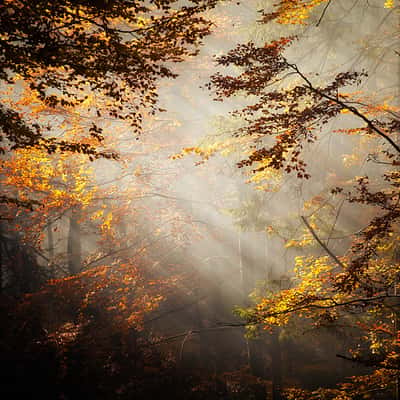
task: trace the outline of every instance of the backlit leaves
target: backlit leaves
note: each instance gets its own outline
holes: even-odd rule
[[[202,38],[210,33],[211,23],[202,16],[203,12],[215,6],[216,0],[189,1],[186,6],[180,6],[176,0],[166,0],[154,2],[131,2],[123,0],[113,1],[112,5],[101,2],[51,2],[44,0],[32,3],[28,1],[7,1],[0,11],[0,35],[1,39],[0,66],[0,80],[14,85],[19,79],[25,81],[43,104],[38,107],[34,106],[36,112],[42,112],[44,108],[88,106],[89,96],[96,94],[101,103],[108,102],[107,109],[93,101],[92,107],[98,116],[127,120],[137,134],[141,131],[144,108],[154,114],[158,109],[156,83],[159,78],[172,78],[177,75],[170,68],[170,62],[182,62],[186,57],[196,54]],[[0,121],[3,139],[9,141],[11,148],[30,147],[34,146],[44,148],[50,152],[61,151],[83,152],[95,156],[95,147],[54,139],[55,132],[47,133],[38,125],[28,122],[12,108],[0,108]]]

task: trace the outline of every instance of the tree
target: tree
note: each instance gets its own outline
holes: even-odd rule
[[[64,395],[74,397],[84,393],[88,395],[113,396],[118,389],[122,398],[146,396],[167,384],[169,379],[175,379],[171,361],[158,352],[157,343],[159,332],[149,321],[162,302],[177,295],[178,288],[186,278],[179,276],[188,273],[177,266],[175,257],[187,240],[186,217],[181,215],[174,198],[166,199],[165,189],[158,197],[155,191],[160,189],[157,165],[147,159],[160,157],[160,153],[154,151],[154,139],[148,138],[152,145],[147,152],[136,152],[134,160],[124,159],[126,170],[124,184],[117,180],[96,182],[85,155],[50,155],[42,150],[16,150],[7,164],[6,187],[17,192],[21,198],[34,198],[41,204],[32,212],[24,212],[14,204],[8,205],[9,227],[16,229],[25,243],[40,257],[38,266],[28,261],[22,278],[16,275],[15,262],[7,262],[7,255],[2,260],[3,271],[2,282],[11,283],[4,291],[4,298],[16,297],[5,309],[14,320],[1,338],[7,359],[16,360],[29,372],[29,391],[52,391],[52,396]],[[21,294],[17,289],[17,285],[26,281],[28,276],[49,273],[37,286],[22,287]],[[16,366],[5,389],[12,393],[20,391],[14,377],[20,377],[21,371]],[[48,354],[49,359],[42,359],[43,365],[51,366],[52,374],[45,374],[34,369],[35,362],[41,358],[40,354]],[[54,231],[53,256],[46,247],[50,243],[46,224]],[[164,377],[161,382],[154,383],[152,371],[159,368]],[[53,383],[44,389],[43,383],[47,378]],[[161,181],[167,185],[167,177],[164,172]],[[149,206],[153,202],[158,214]],[[10,277],[16,276],[16,282],[10,282]],[[11,331],[19,332],[13,339]]]
[[[148,204],[169,196],[155,193],[151,167],[155,166],[154,146],[145,151],[145,142],[133,149],[132,141],[141,131],[144,118],[149,126],[151,116],[160,110],[157,105],[158,80],[177,76],[170,65],[195,55],[203,37],[210,33],[211,24],[202,13],[214,7],[217,1],[152,1],[38,1],[8,1],[0,7],[2,103],[0,111],[0,128],[2,143],[2,217],[1,258],[2,321],[12,319],[1,335],[2,354],[16,366],[10,369],[5,392],[49,393],[49,397],[87,397],[114,398],[147,397],[170,383],[164,375],[161,384],[153,385],[162,375],[151,373],[156,369],[168,371],[173,362],[156,350],[156,329],[148,328],[146,319],[177,286],[177,268],[171,267],[176,252],[186,240],[185,219],[176,208],[176,199],[171,197],[167,206],[159,206],[156,218]],[[111,175],[111,182],[95,176],[89,162],[99,158],[119,158],[124,176]],[[21,264],[13,262],[13,249],[26,259],[20,275],[14,270]],[[18,386],[24,370],[29,371],[26,389]],[[123,139],[131,145],[118,144],[121,129],[130,134]],[[29,249],[29,253],[9,244],[14,241]],[[37,361],[48,368],[48,372],[34,368]],[[136,156],[115,153],[116,146]],[[138,163],[145,158],[151,159],[144,168]],[[32,274],[37,277],[28,285],[24,284]],[[115,128],[118,120],[122,128]]]
[[[273,40],[260,46],[252,42],[240,45],[217,59],[218,66],[230,68],[228,74],[220,72],[212,76],[209,88],[215,90],[215,99],[221,101],[234,96],[247,96],[249,105],[232,113],[244,121],[242,126],[234,131],[232,140],[250,145],[250,151],[236,165],[267,177],[274,172],[284,175],[294,174],[297,178],[306,181],[311,179],[314,172],[321,178],[322,159],[318,168],[307,165],[313,161],[310,152],[327,133],[333,120],[343,125],[333,133],[337,135],[345,133],[365,138],[371,145],[365,147],[370,151],[368,175],[354,178],[351,183],[331,185],[329,196],[342,196],[339,204],[361,205],[367,210],[362,217],[363,224],[356,234],[345,234],[352,240],[349,247],[344,239],[335,251],[331,250],[332,233],[336,222],[324,226],[317,218],[320,209],[326,212],[325,201],[316,206],[317,210],[311,213],[312,222],[303,215],[304,233],[308,236],[302,246],[314,245],[304,254],[298,255],[291,288],[275,292],[262,292],[257,295],[255,306],[241,312],[251,326],[261,324],[267,329],[277,326],[299,327],[307,323],[314,327],[341,326],[350,331],[357,332],[358,342],[348,355],[338,355],[354,363],[372,368],[372,373],[359,377],[332,390],[322,388],[312,393],[295,390],[288,393],[288,398],[356,398],[372,391],[383,398],[393,392],[398,399],[398,316],[398,262],[396,246],[393,241],[397,239],[399,222],[398,197],[398,170],[400,150],[397,140],[400,126],[396,103],[389,104],[377,93],[355,88],[367,79],[368,71],[345,70],[328,75],[309,71],[311,66],[289,60],[301,46],[307,45],[307,39],[292,35]],[[312,16],[318,27],[336,2],[326,1],[280,1],[273,10],[263,11],[263,23],[296,24],[307,24],[307,18]],[[391,2],[380,2],[380,9],[390,15]],[[206,158],[210,155],[199,149],[188,149]],[[316,249],[326,252],[323,257],[315,255]],[[386,182],[377,189],[372,189],[379,182]],[[369,346],[362,345],[364,338],[368,338]],[[382,48],[389,41],[382,37]],[[340,206],[336,211],[336,221],[340,211]]]
[[[200,13],[215,6],[216,0],[193,0],[182,6],[176,0],[146,1],[133,2],[122,0],[106,1],[39,1],[34,3],[26,1],[6,1],[0,10],[1,36],[0,80],[12,86],[22,79],[26,81],[34,95],[51,107],[59,105],[68,108],[84,103],[88,96],[88,90],[100,97],[100,104],[108,104],[107,109],[93,105],[86,111],[91,115],[128,120],[138,135],[145,107],[154,112],[158,110],[156,103],[157,98],[156,83],[159,78],[172,78],[176,76],[169,66],[169,62],[181,62],[185,57],[197,54],[197,46],[203,37],[210,33],[210,23]],[[71,140],[56,139],[61,127],[53,119],[41,124],[25,118],[14,110],[2,105],[0,111],[0,120],[2,132],[3,152],[19,148],[41,147],[51,153],[57,151],[82,152],[93,157],[112,157],[112,153],[96,149],[92,144],[82,143],[76,137]],[[102,129],[93,124],[88,130],[98,141],[102,141]]]

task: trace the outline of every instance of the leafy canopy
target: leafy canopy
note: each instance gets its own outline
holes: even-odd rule
[[[203,37],[210,33],[211,23],[202,16],[203,12],[215,6],[217,0],[189,0],[183,3],[173,0],[132,1],[124,0],[38,1],[6,0],[0,9],[0,80],[14,86],[21,78],[28,83],[35,96],[50,106],[62,105],[67,108],[81,104],[87,99],[89,91],[100,98],[110,98],[107,109],[99,109],[94,105],[88,112],[94,109],[98,117],[115,118],[128,120],[136,132],[140,132],[144,109],[149,108],[153,113],[157,111],[157,80],[161,78],[173,78],[177,75],[171,70],[171,63],[183,61],[187,57],[197,54],[197,46]],[[56,121],[49,121],[47,126],[26,121],[23,115],[1,104],[0,109],[1,139],[3,143],[2,151],[34,146],[43,148],[51,153],[57,151],[80,152],[94,156],[112,157],[113,154],[98,152],[95,146],[55,138],[58,128]],[[101,142],[102,136],[101,127],[89,131]]]

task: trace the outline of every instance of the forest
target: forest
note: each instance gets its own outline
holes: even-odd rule
[[[396,0],[4,0],[0,2],[0,347],[3,367],[0,390],[3,399],[102,400],[362,400],[400,400],[400,2]]]

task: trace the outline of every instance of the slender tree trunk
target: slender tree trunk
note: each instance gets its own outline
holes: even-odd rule
[[[54,239],[52,227],[52,225],[49,221],[47,228],[47,233],[48,251],[49,257],[52,262],[54,259],[55,254],[54,247]]]
[[[1,225],[0,226],[0,294],[2,294],[3,290],[5,276],[4,275],[7,253],[7,243],[5,235],[3,237],[3,233]]]
[[[245,303],[247,298],[245,284],[245,279],[244,274],[245,276],[244,269],[243,257],[242,242],[242,233],[240,229],[238,232],[238,252],[239,266],[239,270],[241,286],[242,290],[241,289],[242,297],[242,303]]]
[[[242,292],[242,306],[249,306],[248,294],[255,286],[255,268],[254,261],[244,261],[250,259],[250,257],[245,258],[242,237],[243,239],[243,234],[240,230],[238,233],[238,245],[239,267]],[[265,369],[263,356],[265,344],[262,337],[255,339],[249,339],[245,338],[245,345],[247,361],[252,375],[259,378],[265,378]],[[264,388],[261,385],[254,389],[253,395],[255,400],[264,400],[266,396]]]
[[[225,361],[225,355],[228,351],[226,343],[227,339],[229,342],[229,332],[225,332],[216,330],[210,333],[210,336],[212,348],[212,355],[214,364],[215,382],[215,388],[218,398],[225,398],[227,391],[226,382],[221,376],[225,369],[224,365]],[[210,307],[212,311],[212,321],[221,321],[225,320],[225,314],[222,290],[221,291],[222,277],[222,265],[221,260],[216,259],[216,260],[212,262],[213,268],[209,268],[209,272],[208,274],[213,281],[213,284],[209,286],[211,290],[210,297]]]
[[[399,372],[397,372],[395,380],[394,396],[394,400],[400,400],[400,377]],[[399,308],[397,307],[395,308],[394,323],[394,332],[397,338],[400,327],[399,324]],[[400,262],[400,249],[396,248],[393,255],[393,260],[396,264]],[[397,280],[396,278],[393,287],[394,285],[394,295],[397,296],[398,294],[399,277],[397,275]],[[396,301],[396,306],[398,306],[400,302]]]
[[[241,286],[241,292],[242,296],[241,303],[242,306],[246,306],[247,300],[247,292],[245,275],[243,258],[242,239],[242,232],[240,229],[238,232],[238,252],[239,266],[239,270]],[[251,369],[250,351],[248,338],[245,338],[245,348],[247,361]]]
[[[0,295],[2,294],[3,290],[3,258],[4,260],[3,251],[3,240],[1,237],[0,242]]]
[[[282,400],[282,366],[281,349],[279,337],[279,330],[275,328],[271,336],[271,345],[270,352],[272,363],[271,367],[272,371],[272,400]]]
[[[79,223],[80,214],[80,210],[73,210],[70,219],[70,224],[69,228],[67,249],[68,257],[68,269],[71,275],[76,274],[80,272],[82,267],[81,262],[82,255],[81,254],[81,231]]]
[[[272,389],[272,400],[282,400],[282,353],[279,336],[279,328],[275,328],[270,336],[270,349],[269,349],[271,360],[271,367]],[[265,259],[266,271],[265,271],[267,282],[271,282],[273,278],[273,273],[271,265],[268,261],[270,257],[267,237],[265,237],[265,254],[264,252]]]

